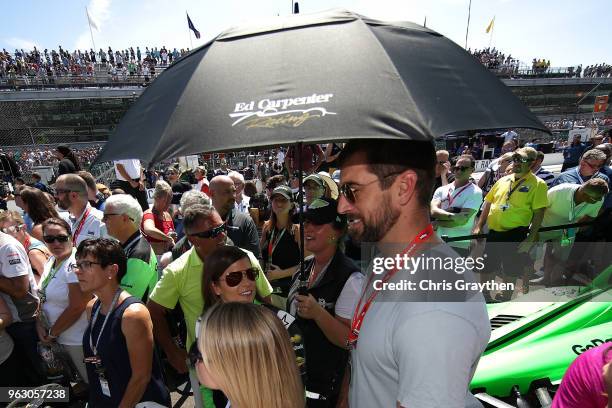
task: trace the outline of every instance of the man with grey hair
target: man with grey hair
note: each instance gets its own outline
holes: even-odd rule
[[[195,329],[196,321],[203,311],[204,301],[202,294],[202,277],[205,270],[203,260],[217,248],[225,245],[226,233],[226,225],[214,207],[207,205],[193,205],[184,212],[184,226],[186,235],[193,247],[165,268],[162,276],[151,294],[147,305],[152,317],[155,337],[167,356],[170,363],[178,372],[183,373],[187,372],[186,362],[187,358],[187,351],[176,344],[170,334],[168,325],[165,316],[168,311],[175,308],[178,301],[183,311],[187,329],[186,350],[190,348],[195,339]],[[259,272],[256,281],[257,293],[262,297],[267,297],[271,294],[272,288],[263,273],[256,257],[250,251],[245,251],[249,257],[252,265]]]
[[[121,287],[133,296],[145,301],[157,282],[158,278],[157,269],[157,260],[149,242],[141,235],[140,228],[143,213],[139,202],[133,197],[127,194],[113,195],[107,199],[103,217],[109,234],[120,242],[127,257],[127,271],[120,283]]]
[[[586,150],[580,159],[578,166],[569,169],[559,174],[553,183],[553,186],[565,183],[578,184],[582,184],[591,178],[597,177],[603,179],[609,184],[609,178],[599,170],[605,165],[607,159],[606,155],[603,151],[596,149]]]
[[[104,214],[91,206],[88,200],[87,186],[85,180],[78,175],[69,173],[59,176],[55,185],[55,199],[60,209],[69,211],[69,221],[71,225],[72,239],[72,243],[76,247],[83,241],[87,239],[106,237],[107,235],[105,224],[102,219]]]
[[[236,189],[235,196],[235,203],[234,205],[236,210],[241,213],[248,214],[250,197],[243,194],[245,185],[245,181],[244,176],[240,173],[236,171],[231,171],[228,175],[233,181]]]

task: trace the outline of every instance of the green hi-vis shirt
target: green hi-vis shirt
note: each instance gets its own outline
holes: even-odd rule
[[[127,273],[122,279],[120,285],[127,292],[145,302],[150,294],[153,290],[158,280],[157,265],[157,259],[148,241],[137,231],[134,235],[127,240],[122,246],[128,258],[127,265]]]

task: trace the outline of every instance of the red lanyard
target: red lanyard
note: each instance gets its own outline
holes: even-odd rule
[[[347,345],[356,348],[359,332],[366,314],[372,302],[377,296],[379,291],[375,290],[368,298],[362,309],[361,307],[363,296],[359,301],[355,310],[350,332],[347,341]],[[402,258],[404,255],[409,256],[413,254],[418,246],[430,237],[433,233],[433,227],[430,223],[426,228],[419,233],[412,241],[400,254]],[[398,269],[394,269],[388,271],[382,279],[383,284],[387,282],[397,273]],[[374,276],[371,275],[365,287],[364,293],[370,285]]]
[[[458,190],[457,189],[453,190],[454,195],[453,193],[452,198],[451,196],[450,187],[447,193],[448,207],[452,207],[452,204],[455,199],[465,190],[469,187],[471,183],[468,182],[468,184]]]
[[[271,263],[272,261],[272,255],[277,246],[284,234],[286,229],[285,228],[281,230],[281,231],[276,238],[276,240],[274,240],[276,233],[276,229],[274,226],[268,245],[268,262]]]
[[[85,211],[77,227],[74,232],[72,242],[73,240],[73,246],[75,246],[76,248],[77,243],[77,239],[84,225],[86,219],[89,214],[90,210],[89,206]]]

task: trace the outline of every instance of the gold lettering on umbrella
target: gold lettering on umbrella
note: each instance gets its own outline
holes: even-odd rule
[[[249,129],[252,128],[272,128],[281,126],[294,127],[298,127],[308,120],[314,118],[321,117],[322,115],[318,113],[303,112],[301,113],[290,113],[269,117],[257,117],[245,120],[245,127]]]

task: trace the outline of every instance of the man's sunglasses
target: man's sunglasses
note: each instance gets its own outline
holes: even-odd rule
[[[46,235],[42,237],[45,243],[52,243],[56,241],[60,243],[65,243],[71,238],[67,235],[58,235],[54,236],[50,235]]]
[[[227,231],[227,227],[225,223],[217,227],[215,227],[209,230],[197,233],[188,234],[189,236],[201,238],[206,239],[215,238],[221,234]]]
[[[534,160],[532,160],[528,158],[524,158],[519,156],[516,156],[512,157],[511,161],[517,163],[528,163]]]
[[[259,274],[258,268],[251,268],[241,271],[231,272],[226,275],[224,279],[226,283],[229,287],[235,287],[242,282],[244,275],[248,279],[252,281],[256,280]],[[223,279],[218,279],[221,280]]]
[[[339,193],[345,197],[351,204],[355,204],[357,198],[356,197],[357,190],[351,183],[347,183],[339,186]],[[361,188],[368,186],[375,183],[397,175],[403,173],[404,169],[403,171],[393,172],[382,177],[382,178],[374,180],[368,183],[356,185]]]

